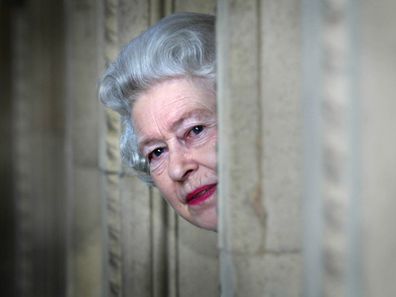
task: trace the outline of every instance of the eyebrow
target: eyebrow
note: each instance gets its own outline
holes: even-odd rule
[[[174,122],[170,127],[170,131],[174,131],[178,129],[187,119],[191,117],[196,116],[200,118],[206,118],[210,116],[211,112],[207,110],[203,109],[193,109],[195,110],[188,111],[182,114],[179,119]],[[138,147],[141,152],[143,148],[151,143],[153,143],[159,141],[158,139],[152,138],[147,137],[147,138],[143,137],[140,139],[138,139]]]
[[[196,116],[199,118],[206,118],[212,113],[204,109],[196,109],[194,110],[183,113],[180,118],[171,125],[170,130],[173,131],[177,130],[187,119],[191,117]]]

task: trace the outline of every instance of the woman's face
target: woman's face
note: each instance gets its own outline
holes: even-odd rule
[[[137,133],[140,152],[146,157],[149,163],[151,176],[156,186],[164,197],[177,213],[196,226],[211,230],[217,230],[217,185],[216,156],[217,132],[216,99],[215,94],[206,89],[202,81],[180,78],[166,80],[157,84],[139,96],[133,108],[132,116]]]

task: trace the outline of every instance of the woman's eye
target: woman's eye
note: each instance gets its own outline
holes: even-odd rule
[[[160,157],[164,151],[164,148],[157,148],[155,149],[151,152],[150,152],[148,156],[148,160],[150,161],[152,160]]]
[[[194,126],[191,130],[191,132],[195,134],[196,135],[200,134],[204,129],[204,126],[202,125],[196,125],[198,126]]]

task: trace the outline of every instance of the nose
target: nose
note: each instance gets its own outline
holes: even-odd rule
[[[190,174],[194,172],[198,168],[198,164],[194,159],[191,152],[186,148],[177,147],[169,151],[168,173],[171,179],[175,181],[182,182],[186,180]]]

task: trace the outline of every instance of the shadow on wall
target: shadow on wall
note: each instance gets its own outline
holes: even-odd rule
[[[15,296],[14,275],[15,277],[15,256],[14,252],[15,248],[14,241],[15,243],[15,230],[12,179],[12,149],[11,145],[12,141],[11,122],[11,75],[10,20],[10,8],[9,4],[13,1],[1,1],[0,6],[0,97],[1,106],[0,111],[0,133],[2,136],[2,143],[0,147],[0,224],[1,228],[0,232],[1,236],[2,263],[0,266],[0,275],[2,286],[1,290],[5,296]]]

